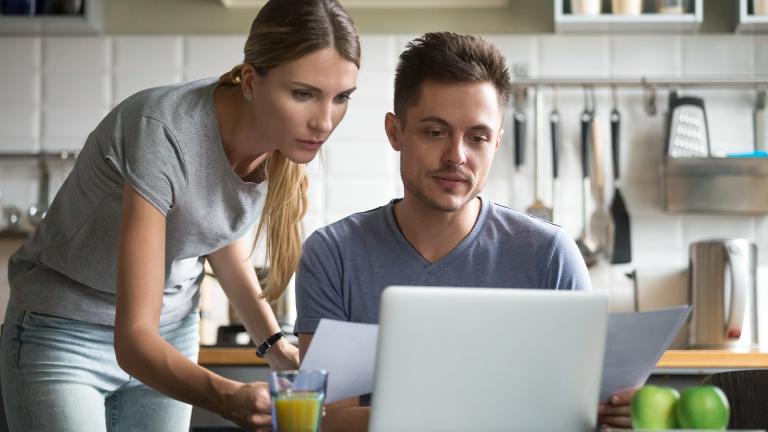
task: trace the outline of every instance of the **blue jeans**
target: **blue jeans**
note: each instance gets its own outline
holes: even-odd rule
[[[117,364],[113,344],[113,327],[28,312],[8,305],[0,343],[0,373],[6,415],[11,432],[34,431],[110,432],[137,431],[187,432],[190,426],[191,406],[162,395],[125,373]],[[188,358],[196,362],[199,343],[197,313],[192,313],[180,321],[160,326],[160,334]]]

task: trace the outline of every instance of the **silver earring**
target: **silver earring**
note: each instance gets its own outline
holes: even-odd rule
[[[247,102],[251,102],[252,101],[252,97],[251,94],[247,93],[244,93],[244,97]]]

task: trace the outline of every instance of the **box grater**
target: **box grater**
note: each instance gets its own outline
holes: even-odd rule
[[[667,150],[667,156],[673,158],[696,157],[709,157],[710,151],[708,124],[703,99],[691,96],[679,97],[674,92],[670,94],[668,117]]]

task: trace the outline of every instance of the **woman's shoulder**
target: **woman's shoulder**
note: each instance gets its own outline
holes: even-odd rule
[[[212,107],[212,90],[218,81],[215,77],[199,80],[148,88],[135,93],[127,98],[117,106],[116,110],[138,117],[148,117],[165,124],[172,124],[189,117],[199,117],[199,110],[206,111]]]

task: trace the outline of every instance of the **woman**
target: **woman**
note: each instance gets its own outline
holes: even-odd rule
[[[206,257],[262,354],[275,369],[296,368],[298,351],[284,340],[266,300],[278,298],[295,270],[300,252],[300,220],[305,211],[307,182],[303,165],[312,160],[344,115],[358,75],[360,51],[358,36],[351,19],[336,0],[271,0],[258,13],[245,46],[245,61],[220,78],[142,91],[117,106],[89,136],[74,169],[55,198],[47,216],[31,238],[9,261],[9,278],[12,288],[2,339],[2,387],[10,430],[100,431],[113,430],[188,431],[192,404],[214,411],[246,428],[269,424],[269,397],[264,383],[240,383],[223,378],[197,365],[199,287]],[[265,233],[270,274],[262,293],[249,259],[250,247],[243,238],[260,216],[257,233]],[[266,194],[262,211],[257,208]]]

